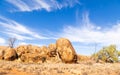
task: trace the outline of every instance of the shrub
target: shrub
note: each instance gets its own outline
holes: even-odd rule
[[[114,62],[118,62],[118,50],[117,50],[115,45],[111,45],[107,47],[103,47],[103,49],[102,49],[96,53],[92,55],[95,59],[97,63],[100,59],[101,60],[105,62],[112,62],[110,63]]]

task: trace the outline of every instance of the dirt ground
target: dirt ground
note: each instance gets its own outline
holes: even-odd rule
[[[120,63],[113,63],[115,64],[106,63],[100,64],[102,63],[93,63],[87,62],[89,63],[72,64],[66,64],[62,63],[54,64],[46,64],[48,63],[44,64],[26,63],[22,63],[11,61],[1,61],[0,59],[0,75],[120,75]]]
[[[32,75],[32,74],[20,71],[19,71],[16,69],[6,70],[1,68],[0,71],[0,75]]]

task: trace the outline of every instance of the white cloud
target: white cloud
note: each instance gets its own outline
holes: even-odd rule
[[[19,42],[18,45],[18,46],[21,45],[30,45],[31,44],[35,46],[39,46],[40,47],[45,45],[46,46],[48,45],[42,44],[32,43],[21,41],[23,42]]]
[[[3,32],[12,37],[14,37],[18,39],[16,40],[33,40],[34,38],[27,36],[22,35],[14,33],[7,32]]]
[[[26,6],[28,5],[21,0],[13,0],[15,1],[11,0],[7,0],[7,1],[17,7],[19,10],[24,11],[30,11],[30,10],[29,6]]]
[[[48,11],[52,10],[49,8],[51,7],[47,2],[46,4],[45,0],[44,1],[42,0],[36,0],[36,3],[38,3],[38,7],[41,7],[42,8],[47,10]],[[40,9],[41,8],[39,8],[39,9]]]
[[[32,31],[27,27],[26,27],[23,25],[14,21],[1,16],[0,17],[0,25],[1,33],[7,34],[9,37],[14,37],[18,39],[19,40],[27,40],[40,39],[48,39],[48,38],[38,34],[38,33]]]
[[[118,23],[114,25],[113,24],[111,28],[107,27],[105,29],[105,27],[103,28],[92,23],[91,22],[89,18],[89,14],[87,13],[86,12],[83,16],[82,23],[79,25],[75,27],[76,26],[70,25],[68,26],[63,29],[62,33],[59,34],[59,37],[65,37],[69,39],[73,42],[76,42],[88,44],[94,44],[96,43],[100,45],[105,46],[112,44],[116,44],[118,47],[120,44],[120,23]],[[87,46],[85,47],[89,49],[89,46]],[[93,47],[94,49],[94,46]]]
[[[0,44],[5,44],[6,41],[4,41],[6,40],[0,37]]]
[[[22,42],[18,43],[18,45],[27,45],[29,44],[25,42]]]
[[[39,10],[44,9],[48,11],[51,11],[55,9],[59,9],[67,7],[71,7],[75,4],[80,4],[79,0],[60,0],[62,1],[54,0],[29,0],[31,1],[27,0],[26,1],[20,0],[6,0],[7,2],[15,6],[16,7],[16,11],[23,11],[21,12],[28,11]]]
[[[107,46],[111,44],[115,44],[116,45],[118,50],[120,50],[120,46],[119,48],[120,44],[120,24],[119,22],[115,24],[112,25],[112,27],[107,27],[107,26],[103,28],[103,27],[96,25],[90,21],[89,17],[89,13],[85,12],[83,15],[82,22],[80,20],[78,21],[82,23],[78,23],[78,25],[76,26],[71,25],[67,25],[63,28],[62,33],[61,31],[58,35],[58,37],[63,37],[67,38],[72,42],[74,47],[78,53],[86,55],[90,55],[95,52],[95,50],[97,51],[101,49],[102,47]]]

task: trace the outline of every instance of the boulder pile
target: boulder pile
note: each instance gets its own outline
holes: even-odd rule
[[[61,63],[59,62],[67,63],[76,63],[77,61],[77,55],[71,43],[68,39],[64,38],[61,38],[57,40],[55,44],[49,44],[47,48],[47,46],[40,46],[42,47],[31,45],[21,45],[15,48],[13,48],[7,47],[3,49],[4,48],[0,48],[0,59],[3,60],[10,60],[8,61],[19,60],[21,62],[37,63]]]

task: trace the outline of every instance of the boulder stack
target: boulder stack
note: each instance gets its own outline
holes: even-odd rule
[[[27,54],[23,54],[20,59],[22,62],[35,63],[42,63],[46,62],[46,57],[47,59],[46,55],[42,55],[38,53],[25,53]]]
[[[16,48],[15,49],[18,55],[18,57],[21,57],[22,54],[29,53],[29,50],[27,45],[21,45]]]
[[[3,60],[12,60],[10,61],[17,59],[17,58],[22,62],[42,63],[46,63],[44,62],[49,63],[47,62],[54,63],[54,62],[57,63],[61,62],[68,63],[76,63],[77,61],[77,56],[75,51],[71,43],[68,39],[64,38],[61,38],[57,40],[55,44],[49,44],[47,48],[47,46],[40,46],[42,47],[31,45],[22,45],[15,48],[8,48],[0,50],[0,59]]]

